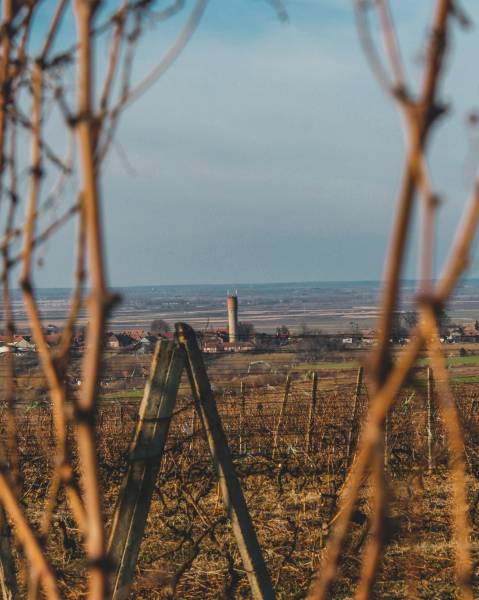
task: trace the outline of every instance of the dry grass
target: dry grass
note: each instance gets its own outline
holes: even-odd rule
[[[310,382],[298,379],[293,385],[277,455],[272,459],[272,442],[282,394],[282,387],[249,388],[246,393],[244,429],[241,433],[242,450],[240,454],[240,398],[236,389],[226,396],[219,392],[217,399],[235,462],[278,597],[291,598],[303,596],[320,561],[345,475],[345,440],[349,430],[353,387],[344,385],[334,390],[320,390],[314,426],[314,445],[309,457],[305,448]],[[193,432],[193,411],[190,398],[183,391],[173,423],[143,541],[132,598],[250,598],[249,586],[219,497],[215,474],[200,431]],[[450,495],[444,434],[439,418],[434,414],[434,472],[427,473],[424,398],[425,386],[414,385],[404,391],[388,420],[388,480],[392,499],[388,524],[388,543],[376,585],[378,596],[384,598],[455,598],[454,564],[449,515]],[[53,462],[53,431],[49,408],[20,404],[17,408],[24,505],[33,522],[39,523]],[[100,471],[106,518],[110,520],[121,480],[127,466],[126,454],[135,423],[138,400],[103,402],[97,420]],[[86,562],[78,532],[62,497],[47,550],[59,575],[60,589],[67,599],[83,597],[85,582]],[[367,487],[362,493],[346,544],[341,569],[332,597],[350,598],[358,575],[360,553],[366,538],[370,507]],[[479,388],[459,385],[455,390],[467,435],[467,452],[470,468],[469,491],[472,501],[479,492],[475,448],[479,403]],[[361,417],[368,401],[364,392],[361,397]]]

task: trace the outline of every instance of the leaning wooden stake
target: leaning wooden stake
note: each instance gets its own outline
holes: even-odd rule
[[[208,443],[214,464],[217,471],[224,503],[231,521],[232,527],[249,581],[254,599],[259,600],[275,599],[275,595],[272,585],[256,535],[241,487],[235,471],[231,456],[208,378],[202,355],[193,330],[187,325],[179,322],[176,326],[177,337],[180,343],[185,349],[187,359],[186,363],[192,389],[206,434]]]
[[[312,452],[312,447],[314,419],[316,409],[317,393],[317,373],[313,371],[312,380],[311,396],[309,410],[307,431],[306,442],[306,450],[308,454]]]
[[[283,422],[284,417],[289,396],[290,389],[291,383],[291,376],[289,373],[286,378],[283,399],[278,420],[276,428],[274,433],[273,444],[273,450],[272,454],[273,458],[276,456],[278,444],[278,440],[279,434],[282,428]]]
[[[152,362],[150,375],[140,407],[139,420],[129,454],[130,466],[124,479],[113,519],[108,548],[108,556],[113,568],[110,580],[110,599],[115,600],[123,600],[128,597],[147,518],[174,407],[181,377],[185,362],[183,349],[162,340],[156,347]]]
[[[428,470],[431,471],[432,469],[432,413],[433,389],[434,384],[433,379],[433,375],[431,367],[427,367],[427,395],[426,399],[427,423],[427,440],[428,462]]]
[[[347,444],[346,455],[348,468],[351,465],[353,452],[353,445],[356,441],[358,424],[357,420],[359,407],[359,402],[363,379],[363,368],[361,365],[358,369],[356,381],[352,415]]]

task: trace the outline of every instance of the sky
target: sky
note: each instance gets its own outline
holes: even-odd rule
[[[398,111],[374,79],[360,49],[350,0],[286,0],[289,23],[281,23],[268,3],[262,0],[211,0],[199,28],[178,60],[153,88],[126,111],[102,179],[103,214],[109,279],[112,286],[205,283],[360,280],[380,280],[404,159],[404,138]],[[434,186],[443,199],[439,217],[436,274],[440,271],[471,188],[471,135],[466,126],[467,112],[479,106],[477,62],[479,39],[478,30],[462,31],[456,25],[441,95],[452,108],[431,139],[430,165]],[[432,1],[393,0],[394,12],[410,81],[416,88],[421,74],[421,57],[433,5]],[[46,248],[45,267],[38,272],[37,283],[44,286],[68,286],[71,282],[72,229],[67,229]],[[149,32],[135,66],[138,78],[154,65],[181,24],[181,17]],[[414,235],[404,276],[415,278],[417,257]],[[462,2],[479,27],[479,6],[472,0]],[[474,258],[469,275],[479,276],[479,262]]]

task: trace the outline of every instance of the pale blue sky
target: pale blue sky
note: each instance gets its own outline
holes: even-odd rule
[[[109,275],[112,285],[372,279],[380,278],[402,165],[403,143],[399,115],[373,78],[359,48],[349,0],[287,0],[290,24],[280,25],[269,5],[261,0],[211,0],[202,24],[176,64],[123,118],[118,137],[131,169],[114,149],[104,174],[103,193]],[[479,104],[479,76],[477,69],[479,34],[476,28],[466,33],[455,28],[443,98],[452,104],[452,112],[432,140],[431,167],[437,190],[444,194],[439,230],[439,256],[443,260],[471,182],[466,166],[469,144],[465,115]],[[411,79],[416,81],[420,73],[420,53],[425,40],[432,1],[395,0],[396,18]],[[71,230],[49,246],[47,266],[37,278],[38,284],[57,286],[70,284],[68,248]],[[175,27],[180,25],[179,20],[149,33],[142,50],[138,74],[154,63]],[[462,3],[479,25],[479,6],[472,0]],[[407,276],[414,277],[416,248],[411,248]]]

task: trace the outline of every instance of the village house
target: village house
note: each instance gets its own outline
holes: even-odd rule
[[[1,335],[0,338],[0,347],[2,348],[1,353],[7,353],[8,351],[19,352],[26,352],[35,350],[35,345],[32,341],[31,336],[21,335],[16,335],[11,338],[11,336]]]
[[[144,330],[138,329],[133,329],[131,330],[126,330],[122,332],[124,335],[128,336],[134,340],[139,341],[140,341],[149,333]]]
[[[106,344],[107,348],[114,349],[133,349],[139,342],[128,335],[121,333],[117,333],[109,332],[106,337]]]
[[[13,343],[9,344],[19,351],[24,352],[35,351],[36,347],[32,340],[31,336],[21,335],[16,335],[13,339]]]
[[[472,323],[464,326],[462,330],[461,342],[468,343],[479,343],[479,331],[476,327],[476,323]]]
[[[252,342],[244,341],[239,341],[235,342],[226,342],[222,345],[225,352],[248,352],[254,350],[255,346]]]
[[[208,340],[204,342],[202,348],[204,353],[214,353],[223,352],[223,343],[221,340],[217,339],[211,339],[213,340]]]

